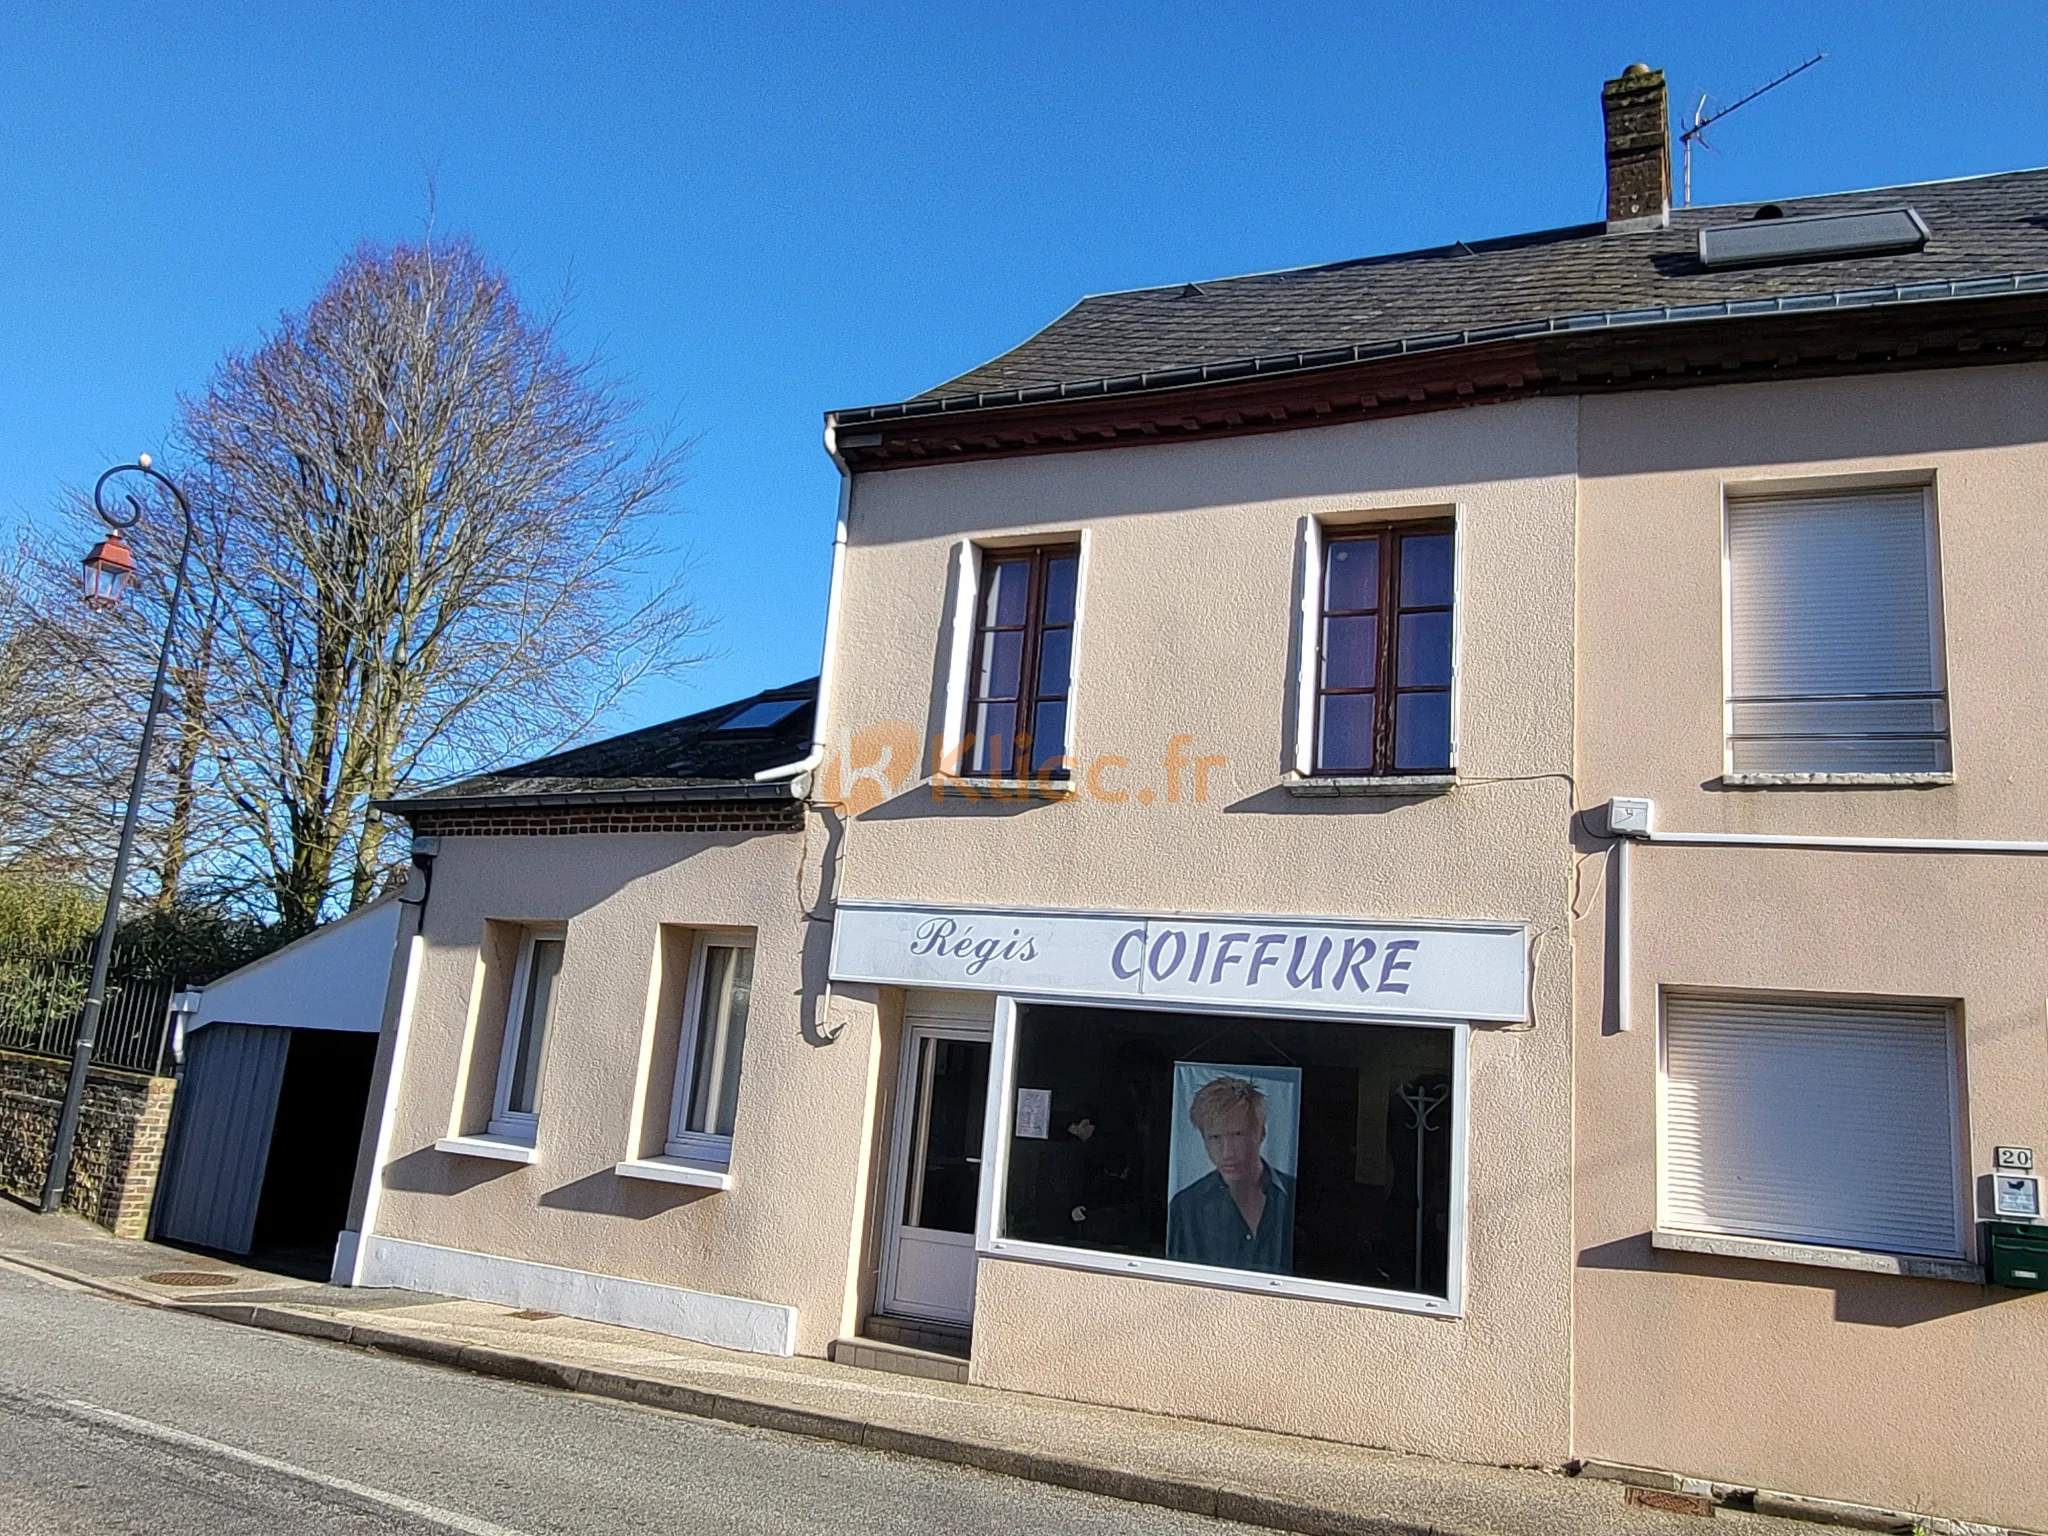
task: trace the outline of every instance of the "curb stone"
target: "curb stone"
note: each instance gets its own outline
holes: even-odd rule
[[[783,1432],[945,1463],[1133,1502],[1309,1536],[1491,1536],[1484,1531],[1366,1515],[1293,1501],[1228,1485],[1147,1474],[966,1439],[944,1437],[705,1389],[439,1339],[264,1304],[156,1296],[102,1277],[84,1275],[8,1254],[9,1264],[138,1305],[395,1355],[479,1375],[620,1401],[744,1427]],[[1711,1482],[1657,1469],[1579,1460],[1564,1467],[1565,1474],[1667,1492],[1705,1495],[1716,1506],[1812,1523],[1914,1536],[2034,1536],[2023,1530]]]
[[[502,1379],[605,1398],[740,1426],[793,1434],[959,1466],[1133,1502],[1309,1536],[1490,1536],[1479,1530],[1361,1515],[1216,1484],[1159,1476],[966,1439],[948,1438],[742,1396],[414,1335],[261,1305],[143,1298],[150,1305],[234,1324],[324,1340]]]
[[[1960,1520],[1684,1477],[1668,1471],[1600,1461],[1581,1461],[1566,1467],[1569,1475],[1601,1479],[1648,1490],[1705,1496],[1717,1506],[1787,1519],[1901,1536],[2034,1536],[2022,1529]]]

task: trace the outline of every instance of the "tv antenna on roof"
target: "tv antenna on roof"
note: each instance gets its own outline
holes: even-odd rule
[[[1822,61],[1827,55],[1818,53],[1726,107],[1710,113],[1706,111],[1707,97],[1703,92],[1695,108],[1692,126],[1680,134],[1683,151],[1683,206],[1691,207],[1692,173],[1692,154],[1695,141],[1707,148],[1714,147],[1704,139],[1704,131],[1716,122]]]

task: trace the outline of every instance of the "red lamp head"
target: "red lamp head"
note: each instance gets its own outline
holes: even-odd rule
[[[92,548],[83,561],[83,584],[85,601],[92,609],[108,609],[118,604],[134,574],[133,555],[118,531],[114,531]]]

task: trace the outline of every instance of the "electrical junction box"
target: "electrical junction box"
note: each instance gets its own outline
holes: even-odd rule
[[[1652,831],[1654,802],[1648,798],[1632,797],[1614,797],[1607,804],[1607,831],[1610,836],[1646,838]]]
[[[2013,1222],[1990,1222],[1985,1224],[1985,1254],[1988,1277],[1991,1283],[2011,1288],[2031,1290],[2048,1290],[2048,1226]]]

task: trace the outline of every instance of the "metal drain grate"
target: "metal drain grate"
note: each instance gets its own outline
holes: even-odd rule
[[[193,1270],[175,1270],[146,1274],[139,1277],[143,1282],[163,1286],[206,1287],[234,1285],[240,1277],[228,1273]]]

